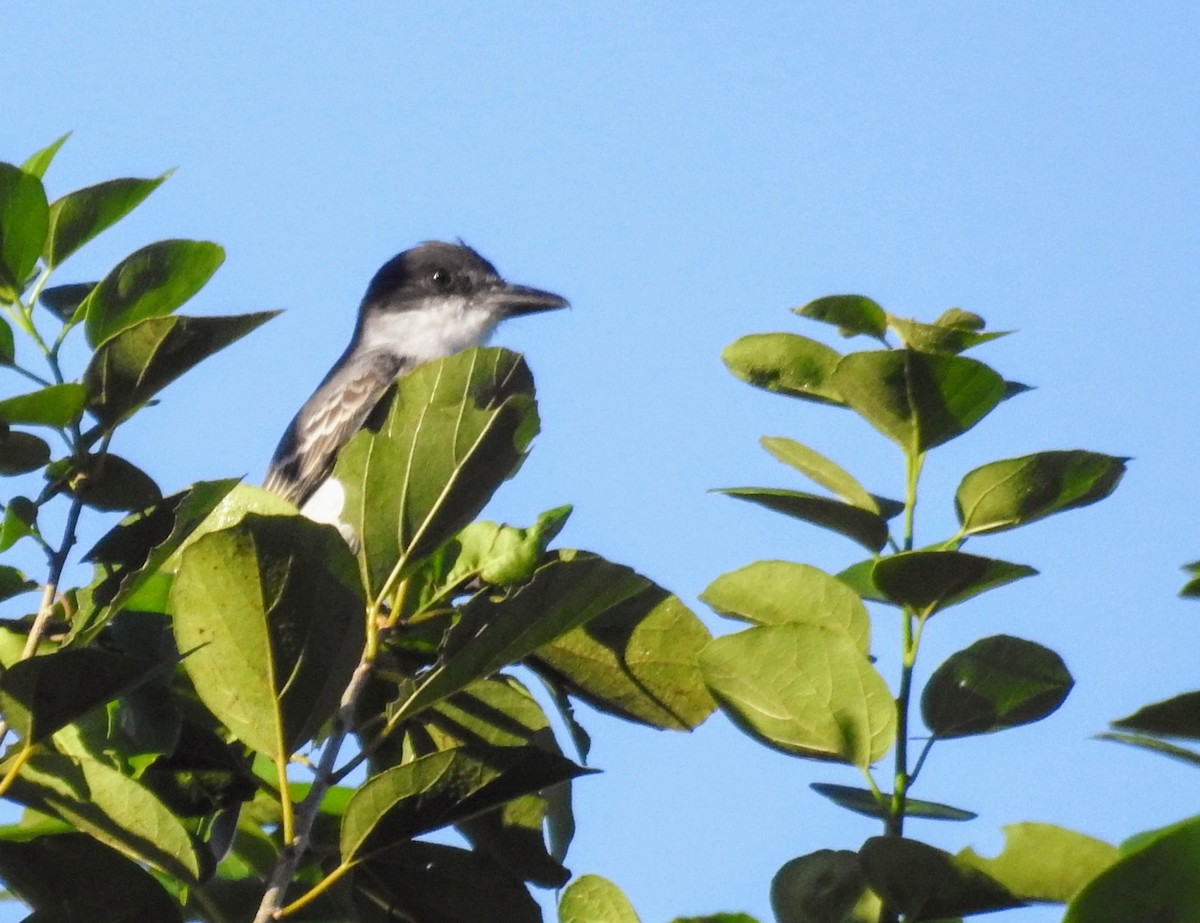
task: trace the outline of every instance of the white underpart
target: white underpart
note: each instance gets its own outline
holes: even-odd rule
[[[419,307],[397,312],[381,312],[374,315],[362,333],[362,346],[367,349],[386,348],[412,357],[418,362],[431,361],[486,342],[501,319],[499,315],[460,296],[429,298]]]

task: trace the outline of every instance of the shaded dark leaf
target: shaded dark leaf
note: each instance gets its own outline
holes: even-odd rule
[[[260,312],[254,314],[214,317],[164,316],[144,319],[112,336],[96,350],[84,374],[83,381],[88,393],[89,407],[107,430],[135,411],[164,387],[204,359],[245,335],[275,316],[279,312]]]
[[[1005,635],[998,635],[982,639],[952,655],[935,670],[923,692],[921,706],[923,719],[935,736],[945,738],[986,733],[1040,720],[1057,710],[1073,687],[1073,680],[1062,659],[1055,652],[1036,643]]]
[[[5,565],[0,565],[0,602],[37,588],[39,583],[30,579],[22,572],[16,568]]]
[[[850,923],[854,921],[877,920],[881,909],[879,899],[868,888],[858,855],[852,851],[822,849],[786,862],[773,877],[770,892],[771,904],[777,923]]]
[[[55,268],[84,244],[118,221],[144,200],[169,174],[153,179],[115,179],[71,192],[52,203],[49,208],[49,232],[43,251],[43,257],[48,267]]]
[[[1134,713],[1111,723],[1117,728],[1164,736],[1200,740],[1200,690],[1182,694],[1145,706]]]
[[[847,503],[816,495],[795,491],[773,488],[744,487],[718,489],[714,492],[755,503],[777,512],[812,523],[850,538],[873,552],[879,551],[887,543],[888,531],[886,520],[881,516]]]
[[[873,792],[867,789],[824,783],[811,783],[810,788],[843,808],[862,815],[887,820],[891,815],[890,809],[880,804]],[[905,816],[954,821],[970,820],[979,816],[973,812],[938,803],[908,798],[905,802]],[[886,793],[882,797],[886,805],[892,796]]]
[[[70,321],[75,315],[79,306],[97,285],[97,282],[64,284],[43,289],[39,296],[39,302],[61,320],[65,322]]]
[[[877,561],[872,569],[871,582],[891,602],[907,606],[924,616],[964,601],[980,593],[1038,573],[1035,569],[1027,566],[968,554],[957,551],[913,551],[890,555]]]
[[[89,456],[86,471],[76,473],[68,487],[70,493],[80,498],[84,504],[92,508],[105,511],[130,511],[143,509],[161,501],[162,495],[157,485],[150,476],[126,460],[110,453]]]
[[[0,435],[0,475],[10,476],[17,475],[40,469],[50,461],[50,446],[39,437],[24,432],[10,430]]]

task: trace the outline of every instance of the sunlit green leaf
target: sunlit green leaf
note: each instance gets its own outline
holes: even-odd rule
[[[852,851],[823,849],[790,860],[779,869],[771,882],[771,904],[777,923],[877,923],[881,908],[880,900],[868,888],[858,855]]]
[[[879,304],[866,296],[849,294],[825,296],[812,301],[801,307],[794,309],[794,313],[812,319],[835,325],[843,336],[867,335],[883,341],[886,330],[886,313]]]
[[[83,245],[129,213],[166,179],[169,173],[154,179],[121,178],[107,181],[71,192],[52,203],[49,208],[49,231],[43,253],[47,265],[52,268],[60,265]]]
[[[536,524],[528,528],[520,528],[484,521],[472,522],[455,537],[450,550],[454,561],[444,578],[445,584],[454,585],[476,576],[486,582],[496,586],[512,586],[529,579],[545,552],[547,546],[560,531],[571,511],[571,506],[563,506],[542,513]]]
[[[0,875],[8,889],[34,910],[34,915],[25,919],[77,921],[87,920],[91,923],[117,923],[134,920],[174,923],[183,919],[179,904],[150,873],[137,864],[89,836],[76,832],[31,838],[23,841],[0,841]]]
[[[190,240],[166,240],[151,244],[126,257],[102,279],[77,309],[84,315],[84,327],[88,342],[93,348],[119,332],[134,326],[138,321],[168,315],[187,301],[204,286],[224,260],[224,250],[214,243]]]
[[[811,783],[810,788],[841,807],[864,816],[887,820],[891,815],[890,809],[879,802],[874,793],[868,789],[824,783]],[[962,821],[974,819],[978,815],[973,812],[938,803],[908,798],[905,802],[905,816],[952,821]],[[887,793],[882,795],[885,805],[889,803],[892,796]]]
[[[968,554],[957,551],[912,551],[886,556],[875,563],[872,573],[872,583],[892,602],[910,607],[919,613],[927,615],[964,601],[980,593],[1038,573],[1035,569],[1027,566]]]
[[[724,712],[746,733],[775,748],[797,756],[850,763],[865,769],[890,749],[896,730],[895,705],[885,682],[848,634],[807,624],[786,623],[756,627],[715,639],[701,654],[700,663],[707,683]]]
[[[336,529],[296,516],[251,516],[232,528],[202,536],[185,551],[170,594],[178,649],[191,652],[183,664],[201,699],[244,743],[278,760],[286,758],[331,716],[363,650],[365,603],[355,559]]]
[[[378,594],[399,562],[403,563],[401,576],[413,570],[472,519],[523,458],[539,426],[532,377],[522,357],[498,348],[470,350],[426,364],[399,379],[388,417],[377,432],[363,430],[342,449],[332,476],[345,490],[342,520],[356,537],[369,577],[368,593]]]
[[[1050,824],[1027,822],[1004,826],[1005,843],[1003,851],[994,859],[984,858],[968,847],[957,855],[959,859],[991,876],[1016,896],[1029,901],[1067,902],[1086,884],[1118,859],[1118,851],[1114,846],[1092,837]]]
[[[824,403],[842,404],[843,400],[833,384],[832,377],[840,356],[835,350],[807,337],[786,333],[769,333],[744,336],[725,348],[722,359],[731,372],[740,379],[765,390]]]
[[[886,520],[881,516],[855,506],[825,497],[807,493],[775,488],[744,487],[718,489],[714,492],[755,503],[775,511],[809,522],[850,538],[873,552],[879,551],[886,544],[888,533]]]
[[[1061,658],[1055,652],[1036,643],[1005,635],[998,635],[982,639],[952,655],[937,668],[926,685],[921,700],[922,715],[926,724],[937,737],[946,738],[985,733],[1040,720],[1057,710],[1071,690],[1074,681]]]
[[[712,637],[701,621],[676,597],[647,581],[645,588],[556,639],[539,647],[531,662],[542,673],[549,672],[565,688],[597,709],[656,727],[686,731],[699,725],[716,708],[697,665],[698,654]],[[613,582],[642,578],[619,566],[611,565]]]
[[[19,297],[25,281],[33,271],[47,233],[49,210],[45,191],[39,178],[10,164],[0,162],[0,301],[16,302]]]
[[[274,311],[223,317],[195,317],[177,316],[149,317],[115,334],[99,346],[88,365],[83,378],[89,397],[89,408],[106,428],[110,428],[136,410],[160,390],[204,359],[245,335],[278,314]]]
[[[794,468],[854,506],[889,519],[905,509],[902,503],[873,495],[867,492],[855,478],[831,460],[812,449],[788,438],[764,436],[760,440],[761,444],[778,459]]]
[[[966,862],[943,851],[910,838],[892,837],[874,837],[867,840],[858,852],[868,884],[888,906],[903,913],[906,921],[938,920],[947,917],[962,916],[1021,906],[1023,902],[999,882]]]
[[[987,464],[970,472],[963,478],[956,495],[956,508],[965,535],[1000,531],[1035,521],[1049,515],[1093,503],[1106,497],[1115,489],[1125,470],[1127,459],[1083,450],[1042,452]]]
[[[87,399],[87,391],[78,383],[64,383],[47,386],[37,391],[0,400],[0,422],[7,424],[43,425],[55,428],[66,427],[80,417]]]
[[[557,557],[538,569],[531,581],[499,600],[477,595],[461,611],[461,617],[447,637],[437,665],[422,680],[412,695],[393,714],[394,720],[412,716],[425,707],[533,653],[573,629],[633,601],[652,586],[648,580],[629,569],[587,553],[560,551]]]
[[[910,455],[914,456],[963,434],[990,412],[1004,396],[1004,380],[986,365],[964,357],[925,353],[910,349],[850,353],[841,359],[833,373],[833,384],[848,405],[886,436],[896,442]]]
[[[1200,864],[1200,816],[1180,823],[1140,840],[1139,845],[1088,883],[1072,900],[1062,923],[1130,923],[1134,921],[1154,921],[1158,923],[1189,923],[1200,918],[1200,877],[1195,873]]]
[[[1001,331],[987,332],[967,326],[962,326],[955,324],[926,324],[912,320],[888,315],[888,326],[897,331],[905,346],[922,352],[954,355],[980,344],[1008,335],[1011,331]]]
[[[48,751],[39,751],[26,763],[9,794],[19,803],[58,817],[132,858],[150,865],[186,882],[197,880],[201,873],[202,860],[192,837],[170,809],[142,784],[108,765],[94,760],[79,760]]]
[[[44,178],[46,172],[54,157],[72,133],[68,131],[50,144],[31,155],[21,166],[22,170],[40,179]]]
[[[570,884],[562,894],[558,908],[558,923],[640,923],[640,919],[627,899],[616,885],[596,875],[583,875]]]
[[[870,623],[868,613],[859,596],[842,581],[810,565],[783,561],[759,561],[718,577],[700,594],[700,599],[722,615],[762,625],[802,622],[842,631],[854,640],[863,654],[869,651]]]
[[[0,435],[0,475],[8,476],[21,474],[40,469],[48,463],[50,458],[50,447],[44,440],[29,433],[11,430]]]

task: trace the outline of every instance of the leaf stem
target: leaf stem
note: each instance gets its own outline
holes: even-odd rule
[[[302,909],[308,905],[331,887],[347,873],[353,869],[357,863],[347,863],[343,862],[330,872],[307,892],[296,900],[276,912],[275,919],[286,917]]]

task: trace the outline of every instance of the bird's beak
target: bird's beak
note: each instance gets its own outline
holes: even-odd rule
[[[550,292],[526,286],[503,283],[495,288],[488,296],[488,301],[499,309],[505,317],[512,317],[569,307],[569,303],[565,298]]]

